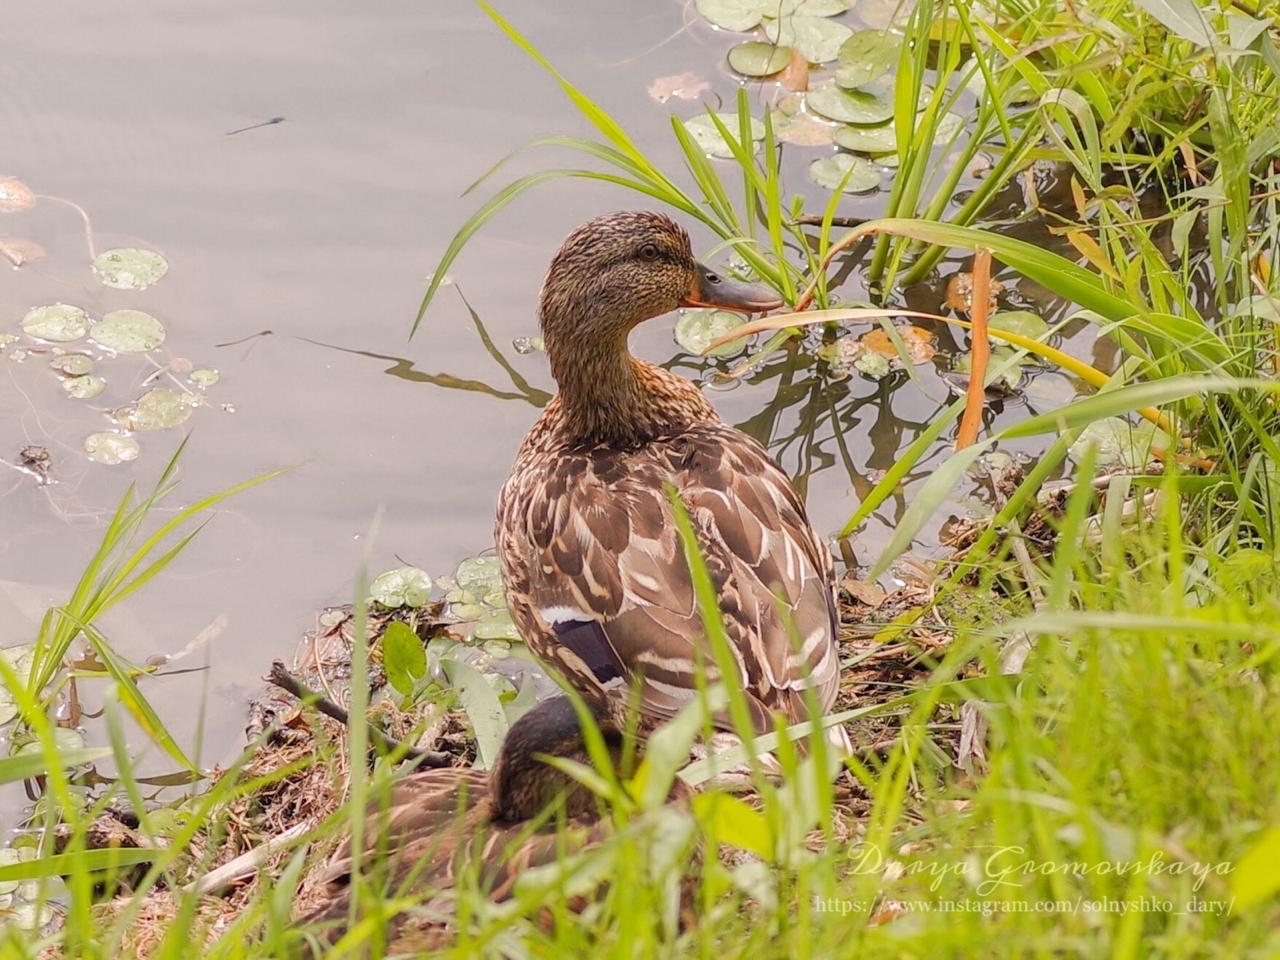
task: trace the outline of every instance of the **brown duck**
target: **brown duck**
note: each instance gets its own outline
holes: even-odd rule
[[[830,709],[838,683],[837,620],[833,564],[789,479],[756,440],[722,421],[692,382],[629,354],[628,335],[639,323],[684,306],[718,306],[750,313],[781,306],[772,290],[719,276],[695,260],[687,233],[669,218],[651,212],[620,212],[595,218],[572,232],[551,262],[540,298],[540,325],[558,391],[525,438],[499,499],[495,536],[512,616],[528,645],[623,728],[633,685],[638,685],[640,711],[652,724],[670,717],[694,696],[697,669],[717,678],[666,490],[672,484],[691,516],[711,576],[757,732],[771,731],[775,713],[790,722],[806,718],[805,691],[811,687],[822,710]],[[730,729],[727,716],[719,716],[716,725]],[[848,742],[838,727],[833,739]]]
[[[460,768],[431,770],[407,776],[394,785],[388,802],[373,801],[367,811],[363,857],[388,895],[424,894],[429,911],[388,919],[388,933],[399,949],[444,941],[450,935],[441,918],[453,913],[448,903],[431,899],[438,894],[446,898],[460,876],[475,871],[482,891],[497,902],[509,898],[519,875],[533,867],[553,862],[611,833],[611,823],[599,820],[600,802],[590,791],[541,759],[545,754],[590,765],[578,716],[568,698],[559,695],[535,706],[512,725],[490,773]],[[349,839],[334,853],[322,878],[324,899],[305,919],[332,943],[346,930],[352,898],[353,853]],[[601,732],[616,768],[622,757],[623,736],[605,727]],[[563,810],[539,823],[531,823],[557,801]]]

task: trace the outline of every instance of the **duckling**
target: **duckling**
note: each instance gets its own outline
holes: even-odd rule
[[[668,217],[653,212],[619,212],[597,217],[573,231],[553,257],[541,291],[539,319],[551,370],[559,388],[523,441],[499,498],[495,534],[511,615],[528,646],[622,729],[636,688],[640,713],[653,726],[671,717],[695,695],[698,671],[711,683],[719,679],[666,490],[671,484],[688,511],[715,588],[742,687],[758,734],[771,731],[775,714],[789,723],[808,718],[806,692],[826,712],[834,701],[838,685],[837,610],[833,561],[790,480],[756,440],[724,422],[692,382],[629,353],[627,336],[639,323],[685,306],[716,306],[752,314],[782,305],[770,289],[725,278],[695,260],[687,233]],[[732,730],[726,712],[713,718],[718,728]],[[847,747],[847,734],[837,726],[831,740]]]
[[[592,845],[611,831],[611,823],[600,820],[600,800],[586,788],[542,759],[545,755],[590,764],[578,715],[568,697],[560,695],[538,703],[511,726],[489,773],[463,768],[435,769],[409,775],[394,785],[388,802],[372,801],[367,811],[363,862],[390,894],[426,893],[427,911],[389,920],[390,938],[402,944],[444,941],[448,936],[448,895],[462,874],[476,870],[480,887],[495,902],[509,898],[521,873]],[[328,942],[336,942],[345,931],[351,907],[354,860],[350,838],[335,851],[321,879],[324,897],[303,922],[321,928]],[[623,735],[605,725],[600,730],[616,770],[623,757]],[[536,821],[555,802],[562,802],[561,815]]]

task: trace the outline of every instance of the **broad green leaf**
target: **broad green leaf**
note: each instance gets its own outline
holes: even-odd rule
[[[34,308],[27,312],[22,321],[23,331],[32,337],[51,342],[69,342],[82,338],[89,329],[89,317],[83,309],[62,302]]]
[[[874,126],[844,124],[835,131],[834,140],[836,144],[846,149],[866,153],[886,153],[897,149],[897,140],[894,123],[890,121]]]
[[[734,159],[734,151],[710,115],[702,114],[683,121],[684,127],[706,154],[723,159]],[[751,122],[752,150],[757,149],[758,141],[764,137],[764,125],[753,118]],[[720,114],[719,118],[732,132],[738,128],[738,117],[732,114]]]
[[[167,273],[168,263],[160,254],[147,250],[135,248],[120,248],[103,252],[93,261],[93,268],[104,285],[117,289],[144,290],[159,281]]]
[[[742,339],[730,340],[712,348],[711,344],[741,325],[741,316],[730,311],[698,308],[680,310],[674,329],[675,340],[684,350],[695,355],[726,356],[739,352],[745,343]]]
[[[160,345],[165,340],[165,329],[159,320],[149,314],[138,310],[124,309],[110,312],[90,328],[89,336],[92,341],[117,353],[127,353],[146,352]]]
[[[476,736],[478,760],[476,765],[478,769],[489,769],[497,758],[500,747],[509,726],[504,708],[489,681],[474,666],[451,658],[442,658],[441,665],[471,722]]]
[[[67,395],[75,399],[90,399],[99,395],[105,390],[107,384],[105,378],[92,374],[87,375],[70,377],[63,380],[61,384],[62,388]]]
[[[893,118],[895,109],[892,90],[846,90],[832,82],[811,89],[805,100],[810,108],[823,116],[835,121],[868,125],[879,125]]]
[[[764,815],[736,797],[726,793],[715,791],[696,795],[691,800],[692,810],[707,832],[712,834],[719,841],[726,842],[756,855],[766,862],[773,862],[775,855],[775,845],[773,833]]]
[[[868,160],[848,153],[836,153],[831,156],[814,161],[809,168],[809,175],[812,180],[822,186],[832,190],[841,190],[846,193],[864,193],[879,189],[881,181],[881,174]]]
[[[387,627],[382,636],[383,667],[389,683],[401,694],[407,696],[413,691],[416,681],[425,675],[427,668],[426,652],[421,640],[415,632],[403,622],[393,621]]]
[[[140,451],[138,441],[127,435],[105,432],[90,434],[84,441],[84,449],[90,460],[105,465],[115,465],[136,459]]]
[[[386,608],[397,608],[402,606],[414,608],[424,605],[430,598],[432,587],[431,577],[424,571],[414,566],[404,566],[384,572],[374,579],[369,588],[370,597]]]
[[[761,21],[768,7],[766,0],[697,0],[696,5],[697,12],[712,24],[726,30],[737,32],[746,32],[757,26]]]
[[[1236,864],[1231,879],[1231,891],[1240,908],[1245,909],[1272,898],[1280,891],[1280,871],[1276,868],[1280,860],[1280,826],[1273,826],[1264,833]]]
[[[0,783],[17,782],[47,773],[49,769],[49,758],[38,750],[0,759]],[[56,760],[62,767],[68,768],[91,763],[99,759],[110,756],[113,751],[109,748],[82,748],[59,750]]]
[[[765,21],[765,33],[769,40],[780,45],[795,47],[809,62],[822,63],[836,59],[843,43],[851,36],[853,31],[845,25],[824,17],[795,14]]]
[[[141,431],[152,431],[166,429],[183,423],[190,417],[193,409],[188,397],[180,395],[165,387],[156,387],[145,393],[134,405],[116,413],[117,417],[127,429]]]
[[[1200,46],[1212,48],[1218,44],[1217,34],[1208,22],[1206,10],[1193,0],[1135,0],[1136,4],[1143,9],[1175,35]]]
[[[846,88],[859,88],[886,75],[896,66],[904,39],[900,34],[885,30],[863,30],[855,33],[844,42],[838,52],[838,66],[836,72],[836,84]]]
[[[727,57],[730,67],[742,75],[753,77],[763,77],[777,73],[787,67],[791,59],[792,48],[758,41],[749,41],[737,45],[730,49]]]

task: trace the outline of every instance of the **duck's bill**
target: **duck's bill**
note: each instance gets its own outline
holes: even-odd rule
[[[747,283],[723,276],[699,263],[697,280],[687,296],[680,302],[683,307],[714,307],[748,313],[766,312],[781,307],[783,303],[774,290],[762,284]]]

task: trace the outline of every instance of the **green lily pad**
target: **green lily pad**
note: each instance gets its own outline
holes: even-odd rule
[[[704,114],[683,121],[685,127],[700,147],[710,156],[726,159],[731,159],[735,155],[709,115]],[[758,120],[751,118],[751,133],[753,141],[753,151],[758,148],[758,141],[764,137],[764,125]],[[735,137],[739,127],[738,117],[734,114],[718,114],[719,118]]]
[[[453,579],[459,589],[484,595],[495,587],[500,588],[502,584],[501,573],[501,562],[497,556],[478,556],[464,559],[456,570]]]
[[[863,90],[851,91],[841,88],[832,82],[812,89],[807,96],[808,107],[829,119],[842,122],[872,125],[881,124],[894,116],[893,94],[891,89],[884,92]]]
[[[143,290],[158,282],[168,271],[167,261],[160,255],[152,251],[135,248],[119,248],[99,253],[92,266],[103,284],[116,289]]]
[[[855,33],[844,42],[838,52],[838,65],[835,78],[837,85],[846,88],[856,88],[861,87],[888,74],[897,64],[904,39],[901,35],[885,30],[863,30]]]
[[[166,429],[184,423],[191,415],[192,407],[185,397],[163,387],[156,387],[146,393],[134,404],[132,409],[127,409],[123,418],[125,426],[132,430],[147,431]]]
[[[472,635],[475,639],[485,641],[516,640],[520,639],[519,633],[507,609],[503,608],[494,610],[477,621],[472,630]]]
[[[740,315],[729,311],[713,309],[687,309],[681,311],[675,325],[675,341],[690,354],[699,355],[716,339],[742,325],[743,321]],[[713,356],[725,356],[737,353],[742,348],[743,340],[736,340],[717,347],[709,353]]]
[[[95,364],[92,357],[82,354],[65,354],[56,357],[50,361],[50,367],[57,372],[66,376],[79,376],[89,373]]]
[[[1095,445],[1098,449],[1098,466],[1119,466],[1131,469],[1143,468],[1152,458],[1151,449],[1168,450],[1171,444],[1170,437],[1145,419],[1136,425],[1118,417],[1107,417],[1089,424],[1082,432],[1070,449],[1071,455],[1078,460],[1088,446]]]
[[[90,329],[90,339],[101,346],[119,353],[129,353],[146,352],[160,345],[165,340],[165,329],[159,320],[145,312],[129,309],[110,311]]]
[[[62,381],[62,386],[67,395],[75,399],[88,399],[98,396],[104,391],[107,384],[106,380],[101,376],[89,374],[71,377]]]
[[[216,384],[220,379],[220,375],[218,371],[214,369],[198,369],[192,371],[188,378],[192,383],[202,388],[207,388]]]
[[[853,32],[850,28],[836,21],[819,16],[808,16],[798,14],[765,21],[765,33],[768,39],[776,44],[796,47],[810,62],[821,63],[836,59],[842,46]]]
[[[89,330],[89,316],[80,307],[59,303],[34,308],[25,315],[22,321],[23,331],[31,336],[42,340],[54,342],[67,342],[79,339]]]
[[[879,188],[881,180],[880,172],[865,159],[846,153],[837,153],[831,156],[814,161],[809,168],[809,177],[820,185],[832,190],[841,189],[846,193],[862,193],[871,191]]]
[[[100,432],[89,435],[84,442],[84,449],[90,460],[105,465],[114,465],[136,459],[140,449],[138,442],[134,438],[124,435],[107,432]]]
[[[894,121],[874,126],[850,125],[846,124],[837,129],[834,136],[835,143],[846,149],[866,153],[886,153],[897,150],[897,141]]]
[[[730,67],[742,75],[753,77],[764,77],[778,72],[787,67],[791,60],[792,48],[758,41],[748,41],[737,45],[730,49],[727,57]]]
[[[376,577],[370,586],[370,596],[384,607],[396,608],[403,606],[414,608],[424,605],[430,598],[432,582],[428,574],[419,568],[411,566],[403,566],[385,572]]]
[[[1047,322],[1037,314],[1030,311],[1000,311],[990,317],[990,325],[998,329],[1017,334],[1033,339],[1038,339],[1047,333],[1049,328]]]
[[[695,0],[698,13],[714,25],[730,31],[741,32],[749,31],[759,24],[764,16],[768,5],[764,0]]]
[[[949,143],[965,125],[965,119],[961,115],[948,111],[939,119],[935,128],[934,139],[934,144],[942,144]]]
[[[988,362],[988,370],[1005,367],[1005,372],[987,385],[988,392],[994,389],[997,393],[1012,393],[1018,389],[1024,377],[1024,367],[1033,361],[1028,357],[1019,357],[1017,350],[1001,343],[992,348]],[[956,356],[951,368],[967,376],[971,371],[972,355],[967,352]]]
[[[846,12],[850,9],[851,1],[841,0],[799,0],[792,5],[793,0],[789,0],[783,5],[782,14],[791,13],[816,17],[827,17],[836,16]],[[775,15],[778,11],[778,5],[775,1],[768,4],[773,10]]]

